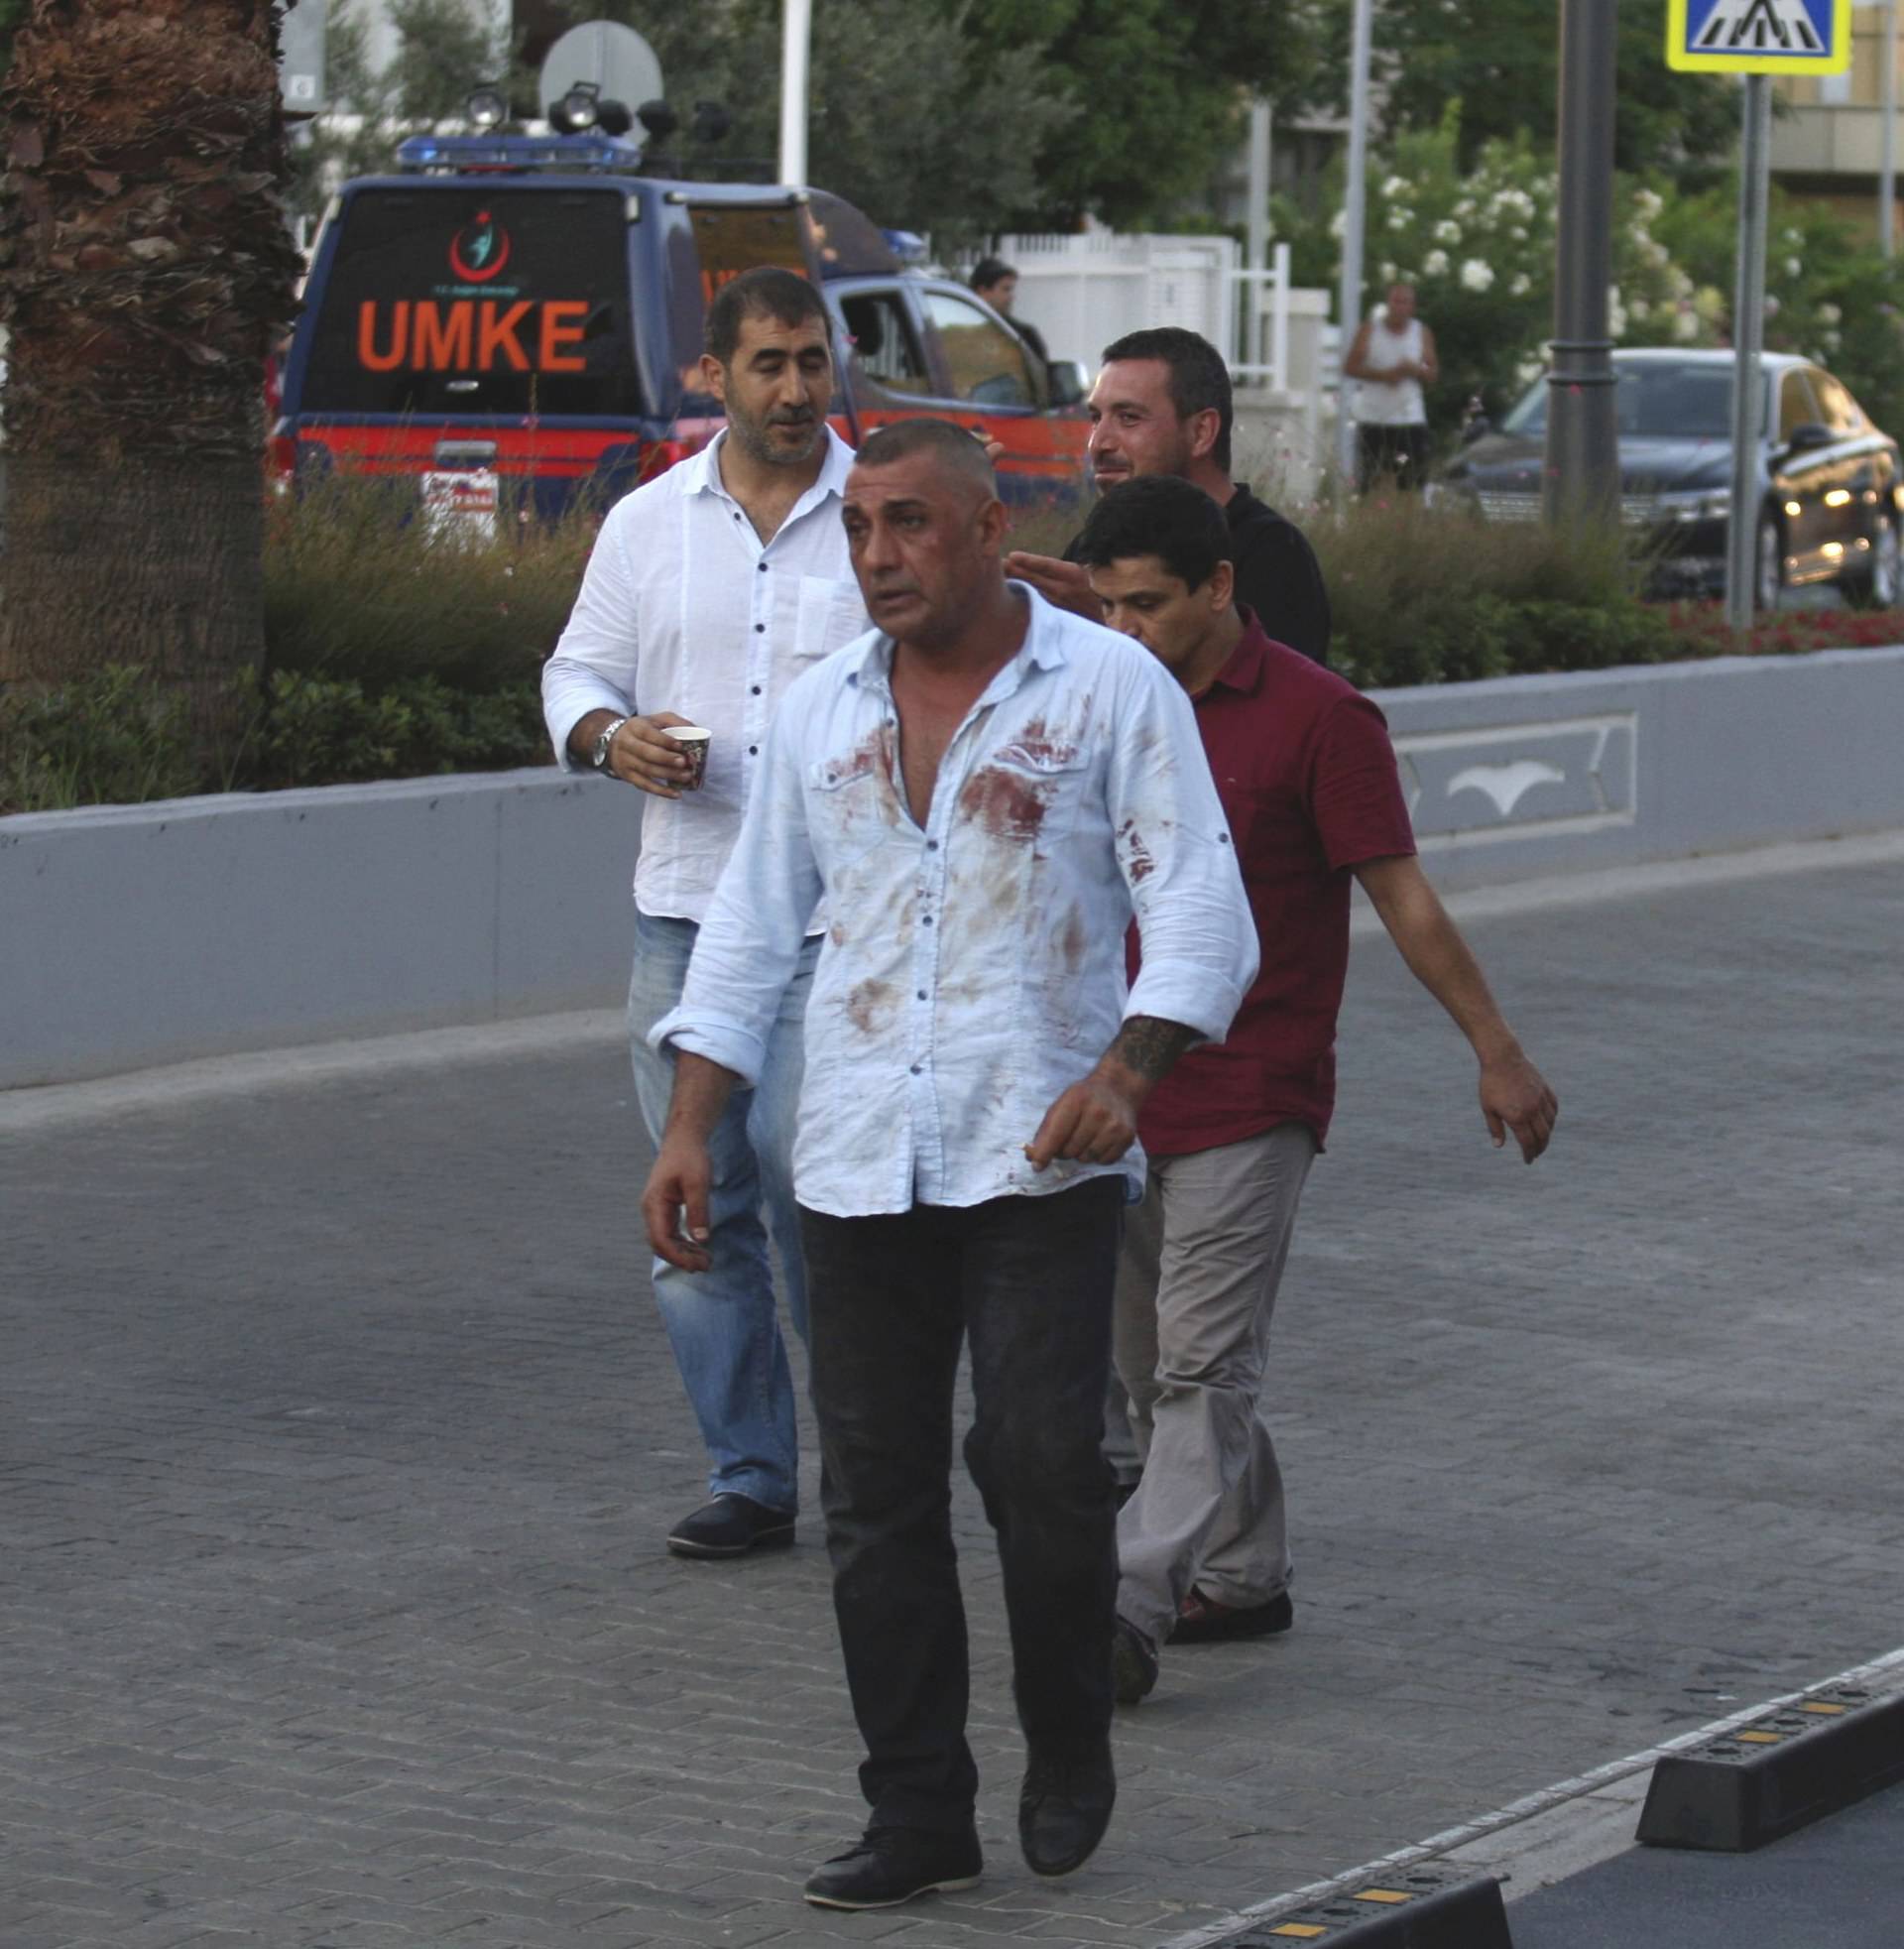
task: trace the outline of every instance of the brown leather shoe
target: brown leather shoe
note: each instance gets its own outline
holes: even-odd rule
[[[1293,1621],[1293,1603],[1286,1589],[1263,1605],[1247,1608],[1230,1607],[1194,1588],[1181,1603],[1178,1620],[1167,1642],[1174,1645],[1249,1640],[1279,1634],[1290,1629]]]

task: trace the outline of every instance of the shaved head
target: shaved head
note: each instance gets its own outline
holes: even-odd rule
[[[996,474],[981,442],[964,428],[948,421],[932,418],[914,418],[893,422],[876,430],[859,448],[854,460],[861,469],[883,467],[916,457],[927,457],[938,471],[949,473],[964,481],[987,500],[998,498]]]

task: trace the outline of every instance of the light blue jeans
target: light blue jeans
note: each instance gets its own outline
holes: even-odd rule
[[[795,1398],[775,1302],[769,1239],[779,1249],[790,1318],[803,1343],[807,1335],[806,1299],[791,1176],[791,1153],[802,1067],[803,1019],[820,943],[809,939],[785,992],[759,1087],[735,1093],[711,1139],[711,1268],[692,1275],[654,1260],[652,1286],[710,1460],[709,1494],[737,1493],[774,1510],[793,1512],[798,1505]],[[691,920],[646,915],[639,911],[628,1013],[636,1093],[651,1139],[658,1144],[673,1086],[673,1057],[647,1044],[648,1031],[678,1002],[698,929]]]

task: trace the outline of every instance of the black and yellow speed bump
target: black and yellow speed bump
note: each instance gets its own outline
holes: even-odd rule
[[[1904,1778],[1904,1692],[1878,1700],[1856,1686],[1834,1686],[1763,1715],[1690,1753],[1664,1756],[1657,1762],[1635,1837],[1644,1845],[1725,1852],[1752,1851]]]
[[[1328,1949],[1512,1949],[1498,1883],[1494,1879],[1425,1861],[1342,1887],[1328,1896],[1224,1939],[1220,1949],[1294,1949],[1295,1945],[1313,1943]]]

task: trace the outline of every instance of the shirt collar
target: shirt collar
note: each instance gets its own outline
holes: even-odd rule
[[[854,459],[853,449],[828,425],[825,455],[818,477],[786,517],[790,521],[829,495],[841,497]],[[706,493],[728,501],[734,500],[721,480],[717,455],[730,433],[725,425],[704,447],[678,464],[682,493],[689,495]]]
[[[1245,694],[1254,694],[1262,683],[1267,659],[1268,639],[1253,611],[1247,605],[1238,605],[1245,631],[1231,657],[1211,681],[1210,689],[1221,687]]]
[[[1029,607],[1029,621],[1024,641],[1014,658],[998,671],[979,702],[994,703],[1015,691],[1029,669],[1057,670],[1069,662],[1062,640],[1072,619],[1042,598],[1034,588],[1020,581],[1009,580],[1008,585],[1026,599]],[[885,632],[874,630],[851,678],[859,686],[885,696],[891,696],[891,670],[893,642]]]

